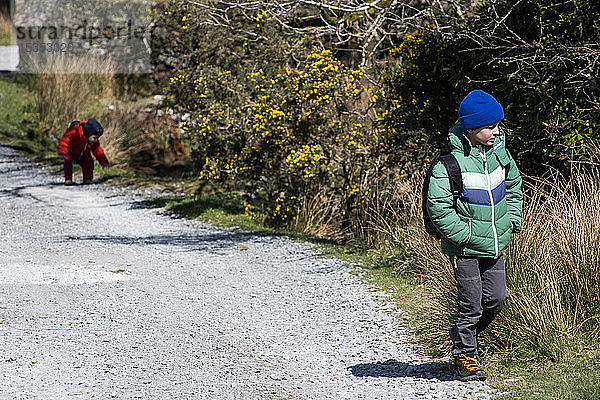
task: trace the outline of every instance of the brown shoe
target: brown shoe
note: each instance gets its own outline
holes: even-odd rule
[[[70,186],[75,184],[74,183],[73,180],[69,178],[70,179],[65,179],[64,185]]]
[[[93,180],[88,179],[84,179],[83,182],[84,186],[85,185],[93,184]]]

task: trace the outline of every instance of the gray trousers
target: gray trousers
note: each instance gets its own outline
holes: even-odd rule
[[[456,322],[450,331],[450,337],[453,344],[452,355],[466,354],[470,355],[477,354],[477,335],[488,327],[503,307],[508,294],[506,285],[504,257],[495,258],[456,257],[452,256],[451,261],[455,274],[458,296],[458,302]]]

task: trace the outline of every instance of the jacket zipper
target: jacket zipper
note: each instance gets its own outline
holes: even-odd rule
[[[485,149],[480,149],[480,153],[482,157],[483,161],[487,184],[487,189],[490,200],[491,208],[491,221],[492,229],[494,237],[494,251],[495,257],[498,257],[498,241],[497,232],[495,224],[495,208],[491,186],[490,177],[488,172],[488,168],[487,161],[485,153]]]

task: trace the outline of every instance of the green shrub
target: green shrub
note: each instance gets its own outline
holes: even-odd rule
[[[445,146],[448,131],[457,119],[457,94],[448,71],[452,70],[456,57],[453,47],[432,31],[423,30],[405,36],[400,46],[390,50],[390,56],[398,61],[399,65],[383,74],[380,91],[376,94],[374,99],[378,107],[382,109],[379,124],[386,132],[390,148],[395,150],[391,152],[393,161],[409,174],[423,168],[432,154]]]
[[[571,0],[564,2],[549,0],[533,0],[516,3],[506,0],[478,2],[472,18],[462,23],[445,26],[436,33],[432,28],[406,36],[403,43],[391,53],[399,58],[400,64],[384,81],[384,89],[387,96],[385,124],[394,127],[402,149],[411,149],[410,144],[420,137],[438,149],[441,142],[439,132],[443,136],[456,119],[456,109],[461,98],[473,89],[483,89],[494,95],[505,107],[507,131],[515,133],[508,135],[509,148],[513,149],[519,165],[527,174],[540,174],[546,171],[548,165],[568,171],[570,160],[588,161],[594,155],[587,152],[589,142],[600,140],[600,89],[598,83],[600,72],[598,43],[600,39],[600,3],[592,0]],[[422,164],[424,157],[418,150],[412,152]],[[428,154],[428,146],[424,146],[424,152]]]
[[[323,188],[327,188],[328,196],[334,198],[330,212],[337,213],[340,229],[348,228],[356,202],[366,195],[365,177],[376,170],[372,162],[379,150],[380,141],[370,130],[369,120],[353,111],[363,91],[359,72],[347,69],[328,51],[314,51],[300,67],[267,72],[260,69],[243,77],[234,77],[231,72],[204,66],[197,75],[190,77],[180,74],[172,77],[172,90],[191,116],[190,123],[184,123],[183,128],[188,132],[194,156],[201,167],[201,178],[264,196],[270,222],[275,225],[288,224],[296,217],[300,203],[315,196]],[[235,98],[245,92],[249,98],[244,103]],[[236,84],[240,86],[240,90],[230,90]]]
[[[317,41],[313,38],[281,34],[281,23],[270,20],[267,13],[256,10],[251,19],[233,9],[228,15],[230,24],[207,27],[207,18],[202,9],[173,3],[163,13],[166,27],[178,22],[186,24],[172,38],[178,53],[183,55],[182,62],[170,77],[169,94],[180,115],[187,114],[186,120],[182,122],[200,178],[207,183],[218,183],[223,187],[253,194],[256,204],[264,209],[269,224],[309,233],[328,232],[337,238],[359,228],[359,206],[375,194],[374,186],[393,171],[388,156],[394,150],[387,138],[387,127],[374,125],[370,110],[372,93],[364,85],[363,73],[344,65],[333,52],[314,45]],[[322,207],[312,207],[315,198],[320,198]]]

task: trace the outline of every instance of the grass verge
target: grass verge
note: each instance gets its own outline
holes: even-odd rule
[[[272,231],[262,227],[261,224],[250,219],[245,214],[245,205],[242,199],[236,193],[217,193],[205,195],[190,195],[168,196],[153,199],[154,204],[167,210],[185,217],[199,220],[219,226],[231,228],[238,227],[242,229],[257,232],[275,233]]]
[[[45,136],[38,117],[35,98],[27,88],[27,76],[15,74],[0,75],[0,137],[3,143],[24,152],[29,155],[41,159],[50,157],[51,152],[55,152],[54,143],[51,139]]]
[[[561,362],[515,362],[490,364],[488,372],[492,377],[492,384],[502,394],[499,399],[548,400],[591,400],[600,399],[600,355],[596,353],[587,355],[574,355]]]

